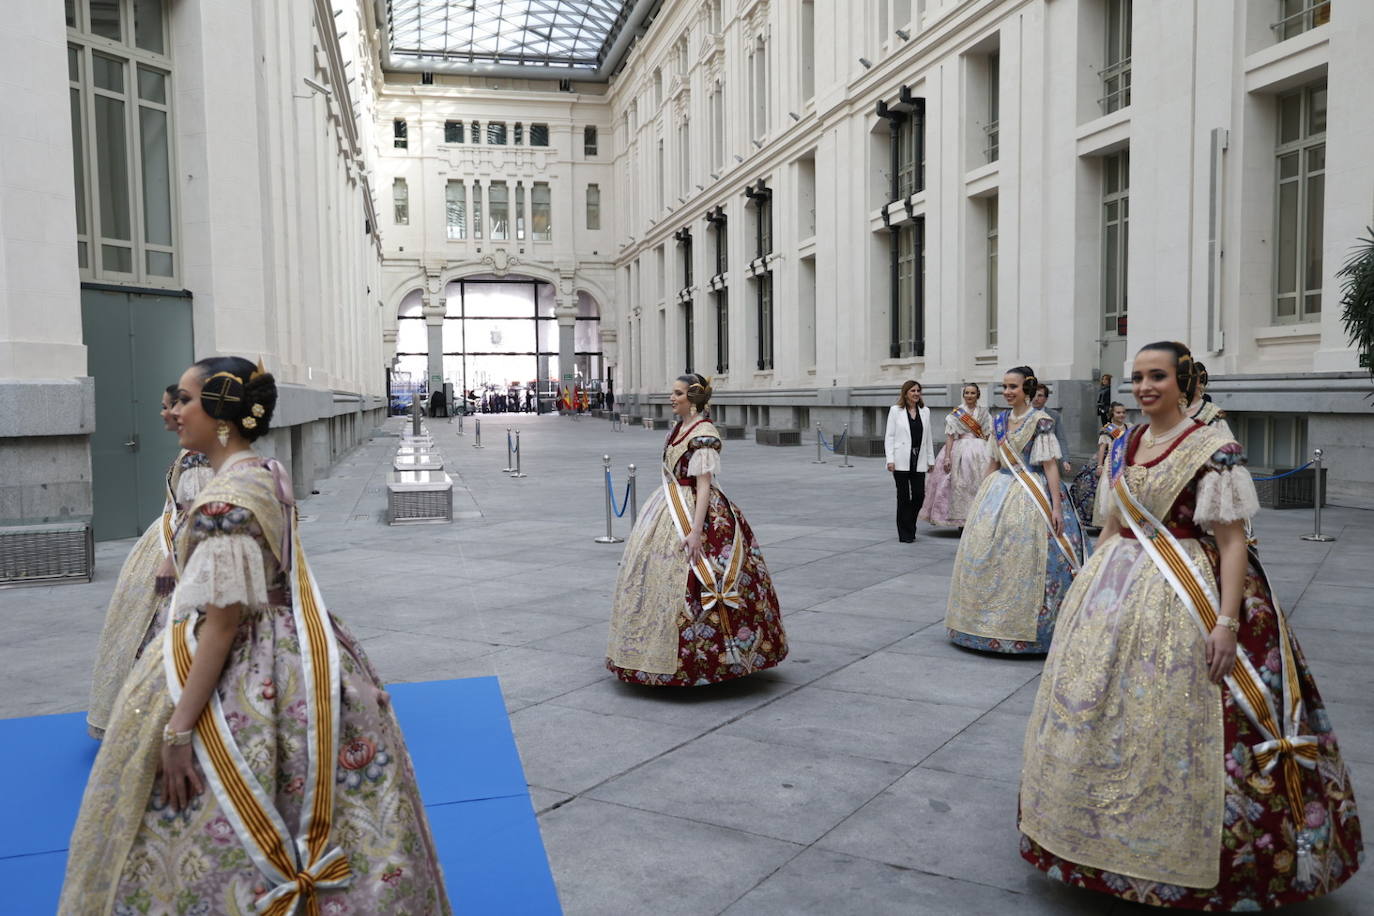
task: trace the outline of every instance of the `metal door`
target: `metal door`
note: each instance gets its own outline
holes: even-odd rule
[[[88,352],[88,365],[95,382],[96,428],[92,438],[94,533],[97,541],[140,535],[162,508],[166,468],[178,450],[175,434],[164,431],[159,413],[164,386],[175,383],[193,359],[191,300],[185,297],[86,288],[82,292],[83,336]]]

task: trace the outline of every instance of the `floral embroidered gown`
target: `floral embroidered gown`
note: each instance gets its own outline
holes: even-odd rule
[[[88,732],[100,739],[109,721],[116,696],[145,646],[162,627],[170,597],[155,594],[155,577],[164,557],[165,540],[179,525],[186,509],[213,475],[205,455],[183,449],[169,467],[166,479],[166,498],[163,512],[149,526],[135,544],[122,567],[107,609],[94,668],[87,718]]]
[[[708,419],[681,420],[669,434],[664,448],[661,483],[644,507],[626,545],[614,599],[606,666],[624,682],[660,686],[694,686],[729,680],[777,665],[788,653],[776,592],[755,536],[741,512],[720,489],[718,479],[722,436]],[[682,540],[694,517],[697,474],[712,473],[712,483],[703,539],[704,567],[693,568],[682,548]]]
[[[1104,450],[1104,459],[1101,465],[1085,467],[1075,477],[1070,490],[1080,519],[1084,526],[1100,528],[1101,524],[1094,519],[1096,499],[1099,478],[1106,463]],[[1098,444],[1110,449],[1112,442],[1127,431],[1128,426],[1110,421],[1100,429]]]
[[[971,412],[960,406],[945,419],[944,435],[954,437],[949,456],[951,467],[949,473],[944,470],[946,448],[942,446],[926,476],[925,499],[918,518],[938,527],[963,527],[987,467],[987,440],[992,434],[992,422],[988,410],[980,405]],[[961,412],[968,414],[982,431],[981,438],[960,418]]]
[[[945,622],[951,642],[962,647],[1007,654],[1043,653],[1048,651],[1060,602],[1073,579],[1074,570],[1033,499],[999,455],[996,430],[985,445],[984,460],[999,461],[999,470],[984,477],[975,497],[955,557]],[[1006,438],[1049,501],[1049,491],[1042,463],[1062,458],[1051,416],[1033,408],[1018,419],[1007,413],[993,425],[1004,425]],[[1069,499],[1060,500],[1064,539],[1075,564],[1081,564],[1086,551],[1083,529]]]
[[[248,914],[270,888],[209,783],[187,808],[175,813],[164,799],[159,765],[163,730],[173,710],[164,660],[166,637],[150,641],[122,690],[88,783],[73,836],[60,908],[61,914]],[[246,605],[216,690],[231,739],[293,838],[303,816],[309,735],[315,734],[309,711],[302,647],[292,608],[293,578],[283,573],[283,531],[289,532],[288,509],[277,501],[291,492],[279,465],[254,457],[220,470],[193,506],[176,542],[182,569],[170,613],[172,621],[200,619],[202,605]],[[353,873],[346,888],[317,890],[320,913],[342,916],[389,913],[449,914],[444,885],[407,748],[381,682],[356,640],[338,620],[326,614],[336,642],[340,676],[337,741],[331,754],[333,795],[331,843],[340,847]],[[206,762],[196,748],[196,768],[205,782]]]
[[[1210,683],[1201,629],[1124,520],[1121,535],[1100,543],[1065,598],[1025,739],[1020,808],[1023,857],[1058,880],[1136,902],[1187,909],[1248,911],[1267,909],[1328,893],[1348,879],[1359,866],[1363,842],[1351,783],[1329,718],[1300,648],[1288,632],[1294,678],[1303,704],[1292,734],[1315,738],[1315,758],[1296,767],[1281,759],[1267,771],[1254,752],[1264,739],[1228,686]],[[1130,466],[1144,426],[1128,433],[1125,475],[1136,500],[1163,522],[1216,593],[1220,561],[1210,530],[1214,524],[1249,520],[1259,507],[1240,446],[1209,427],[1193,426],[1163,455],[1145,464]],[[1259,562],[1252,553],[1244,582],[1238,648],[1251,661],[1280,711],[1292,708],[1283,675],[1282,620]],[[1108,478],[1099,489],[1097,518],[1120,517]]]

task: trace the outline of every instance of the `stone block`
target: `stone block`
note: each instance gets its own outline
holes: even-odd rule
[[[89,436],[95,429],[94,380],[90,376],[70,379],[0,379],[0,439],[12,437]]]

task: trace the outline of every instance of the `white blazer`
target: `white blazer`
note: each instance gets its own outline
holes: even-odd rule
[[[895,470],[904,471],[914,470],[922,473],[928,471],[933,464],[933,451],[929,409],[923,405],[917,409],[922,426],[922,439],[917,458],[918,466],[913,468],[909,465],[912,447],[908,416],[904,407],[893,405],[890,409],[886,424],[885,443],[886,462],[893,465]]]

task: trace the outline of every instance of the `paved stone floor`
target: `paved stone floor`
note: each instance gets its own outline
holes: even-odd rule
[[[629,461],[644,469],[641,502],[655,481],[662,433],[635,429],[613,434],[604,420],[489,417],[483,451],[442,419],[429,424],[460,482],[453,525],[389,528],[383,524],[385,474],[397,439],[378,437],[348,455],[302,506],[304,542],[329,607],[349,622],[388,681],[499,675],[564,907],[569,914],[866,914],[1141,913],[1153,911],[1061,887],[1027,865],[1017,855],[1016,796],[1021,740],[1041,668],[1040,660],[983,657],[948,646],[941,626],[956,538],[924,529],[911,546],[895,540],[891,481],[875,458],[813,465],[814,445],[775,449],[732,440],[725,449],[723,484],[755,527],[777,584],[792,650],[781,667],[728,685],[654,692],[617,683],[602,667],[608,611],[621,547],[592,542],[605,529],[601,454],[612,453],[616,488],[622,492]],[[1374,834],[1374,513],[1336,509],[1324,515],[1331,546],[1298,540],[1311,526],[1311,512],[1264,512],[1257,522],[1264,555],[1322,688]],[[83,710],[92,659],[108,596],[130,540],[98,545],[98,575],[92,584],[0,591],[0,717]],[[1287,910],[1304,915],[1374,913],[1374,865],[1329,899]],[[505,423],[522,428],[524,480],[503,475]]]

